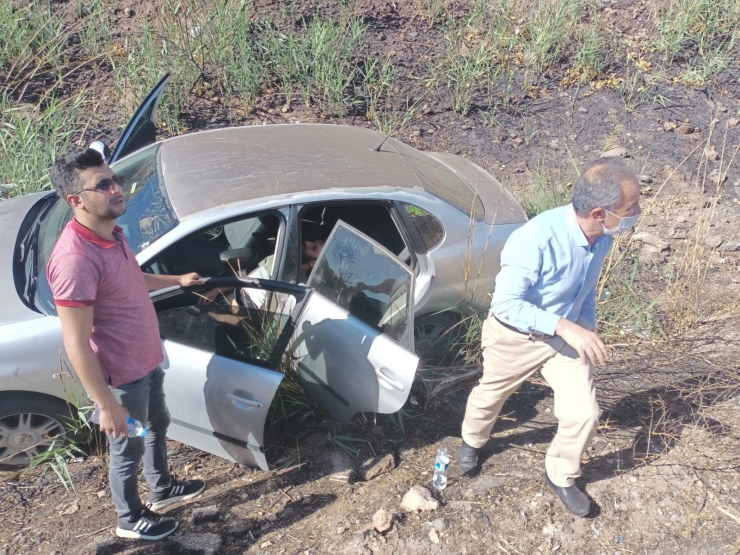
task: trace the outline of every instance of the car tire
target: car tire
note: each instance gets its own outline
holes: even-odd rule
[[[58,447],[74,442],[75,438],[68,424],[76,418],[76,410],[64,401],[47,395],[14,392],[0,394],[0,471],[16,470],[28,466],[34,457],[54,446]]]
[[[447,337],[451,338],[450,331],[458,324],[458,319],[455,314],[449,311],[427,314],[414,320],[414,341],[416,354],[420,359],[425,360],[429,358],[435,351],[443,347]]]

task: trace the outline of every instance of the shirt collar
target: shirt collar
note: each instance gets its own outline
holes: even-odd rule
[[[90,229],[79,222],[74,217],[70,224],[73,231],[82,238],[102,248],[110,248],[118,246],[118,242],[103,238]],[[122,234],[122,230],[119,226],[115,226],[114,233],[116,235]]]
[[[578,223],[573,205],[569,204],[566,210],[566,223],[569,232],[576,245],[590,248],[588,241],[579,224]]]

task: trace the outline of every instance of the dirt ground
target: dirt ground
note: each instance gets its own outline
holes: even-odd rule
[[[573,183],[577,170],[612,147],[623,147],[642,177],[645,215],[638,231],[651,236],[622,247],[642,262],[628,287],[653,300],[699,256],[705,261],[696,272],[699,291],[686,279],[683,299],[661,297],[657,305],[667,314],[681,314],[693,305],[695,317],[671,325],[670,337],[646,340],[602,321],[600,330],[610,337],[611,364],[597,371],[597,388],[602,414],[600,431],[584,458],[583,485],[598,507],[588,519],[572,517],[543,482],[544,453],[556,430],[551,392],[540,378],[533,379],[508,401],[485,452],[482,475],[472,479],[462,477],[457,466],[461,420],[471,383],[433,401],[418,390],[419,404],[406,406],[402,429],[385,416],[357,415],[348,429],[337,429],[323,418],[289,423],[272,431],[266,448],[277,469],[271,472],[250,470],[172,442],[170,465],[179,478],[205,478],[208,487],[200,498],[168,509],[181,523],[172,539],[152,545],[113,537],[114,516],[103,455],[68,464],[76,489],[67,492],[52,473],[0,474],[0,554],[156,554],[160,553],[409,555],[439,553],[659,555],[740,553],[740,391],[737,320],[740,289],[740,172],[737,161],[726,170],[740,145],[740,81],[738,74],[701,90],[664,82],[655,91],[669,100],[664,105],[645,103],[628,112],[617,90],[561,86],[557,71],[539,81],[536,93],[522,99],[520,109],[502,113],[494,126],[486,125],[477,110],[465,117],[451,110],[447,98],[425,97],[422,113],[398,138],[422,150],[458,153],[482,166],[511,190],[528,191],[541,173],[554,183]],[[416,12],[404,3],[368,2],[371,50],[394,52],[410,73],[416,58],[442,48],[441,35],[415,19]],[[194,103],[188,116],[191,130],[242,124],[327,122],[371,126],[364,116],[328,117],[315,108],[297,107],[283,114],[278,100],[264,99],[251,114],[227,117],[219,104],[203,100]],[[453,457],[448,488],[434,495],[441,505],[436,510],[415,514],[400,508],[401,497],[415,484],[430,488],[435,454],[443,446]],[[395,468],[368,482],[358,474],[363,461],[393,453]],[[394,514],[393,528],[382,535],[373,529],[372,517],[381,507]],[[611,3],[614,19],[644,10],[642,3],[620,0]],[[113,113],[99,124],[114,139],[125,116]],[[350,444],[360,451],[354,454],[336,444],[335,434],[364,440]],[[120,2],[121,9],[137,8],[133,20],[147,13],[149,2]],[[710,175],[721,168],[720,184]],[[713,145],[718,157],[704,151]]]

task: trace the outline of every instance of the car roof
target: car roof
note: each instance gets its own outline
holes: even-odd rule
[[[421,180],[388,141],[380,151],[373,151],[383,140],[385,136],[366,128],[338,125],[304,124],[282,124],[280,125],[234,127],[196,133],[171,138],[162,143],[160,158],[166,189],[174,210],[180,218],[223,205],[246,200],[339,188],[344,189],[385,187],[423,190]]]

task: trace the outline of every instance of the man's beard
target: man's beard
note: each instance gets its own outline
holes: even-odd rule
[[[109,204],[100,210],[100,212],[92,215],[101,220],[111,220],[115,221],[119,217],[126,213],[126,204],[125,202],[121,205],[111,205]]]

